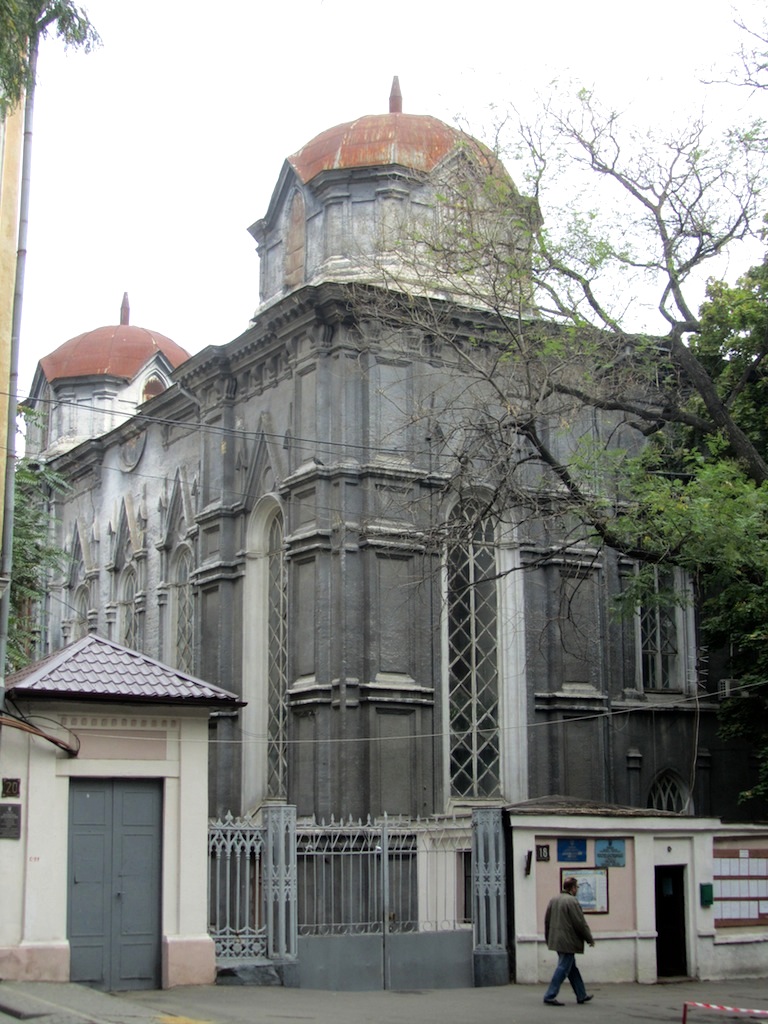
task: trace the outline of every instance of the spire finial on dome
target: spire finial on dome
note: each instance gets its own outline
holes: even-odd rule
[[[130,310],[128,297],[128,293],[126,291],[123,296],[120,312],[120,325],[129,325],[130,319]]]
[[[389,113],[402,113],[402,96],[400,88],[398,76],[394,76],[389,101]]]

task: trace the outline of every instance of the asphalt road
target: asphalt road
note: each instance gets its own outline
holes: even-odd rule
[[[0,1020],[35,1020],[42,1024],[253,1024],[281,1024],[292,1021],[313,1024],[497,1024],[535,1024],[557,1020],[582,1024],[682,1022],[684,1003],[696,1002],[763,1011],[766,1016],[689,1007],[688,1024],[712,1024],[726,1020],[768,1020],[768,979],[751,979],[725,982],[684,982],[649,985],[626,984],[588,986],[595,999],[586,1005],[577,1005],[570,990],[562,989],[563,1008],[543,1005],[544,986],[512,985],[497,988],[424,991],[331,992],[275,987],[209,986],[133,992],[114,995],[99,993],[80,985],[0,982]]]

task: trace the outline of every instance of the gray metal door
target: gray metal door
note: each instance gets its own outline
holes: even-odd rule
[[[70,980],[108,991],[160,987],[162,820],[162,784],[159,780],[73,779],[70,784],[70,814],[68,879],[68,933],[71,955]]]

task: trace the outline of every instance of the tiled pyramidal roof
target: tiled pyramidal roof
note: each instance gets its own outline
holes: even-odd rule
[[[6,690],[9,696],[17,698],[51,697],[96,701],[238,707],[244,703],[235,694],[217,687],[94,634],[90,634],[52,655],[21,670],[6,679]]]

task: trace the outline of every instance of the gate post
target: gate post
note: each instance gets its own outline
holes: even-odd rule
[[[283,962],[283,984],[290,987],[298,984],[297,959],[298,940],[296,829],[296,807],[289,805],[264,807],[263,814],[266,830],[266,842],[264,870],[265,905],[267,936],[267,952],[270,960]],[[295,970],[291,971],[289,965],[293,966]]]
[[[474,983],[476,987],[482,987],[508,984],[510,976],[507,942],[506,895],[506,862],[501,808],[482,808],[472,810],[472,838],[473,919],[474,941]]]

